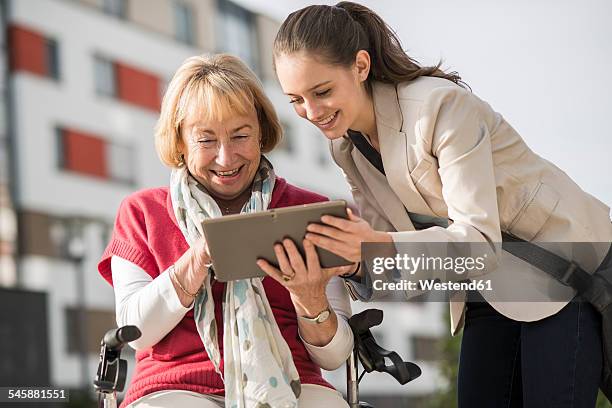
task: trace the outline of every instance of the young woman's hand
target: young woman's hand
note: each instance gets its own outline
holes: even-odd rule
[[[358,263],[361,259],[361,242],[393,242],[390,234],[383,232],[373,230],[368,222],[357,216],[348,208],[348,219],[325,215],[321,219],[322,224],[317,224],[313,223],[308,225],[307,230],[306,238],[314,243],[318,247],[325,249],[350,261]]]
[[[326,288],[329,281],[333,276],[342,275],[354,270],[354,265],[343,266],[331,268],[322,268],[313,243],[305,238],[303,244],[305,252],[305,261],[292,239],[284,239],[282,243],[274,245],[274,251],[279,264],[278,269],[262,258],[256,263],[264,272],[284,286],[289,292],[297,313],[306,316],[315,315],[329,307],[326,294]]]

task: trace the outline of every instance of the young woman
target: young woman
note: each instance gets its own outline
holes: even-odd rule
[[[404,52],[396,35],[374,11],[349,1],[332,6],[310,6],[293,13],[282,23],[274,44],[274,64],[282,88],[299,116],[315,124],[330,141],[332,157],[345,173],[362,218],[351,214],[349,221],[324,217],[322,225],[311,225],[307,239],[354,262],[361,260],[361,242],[478,242],[489,248],[487,274],[495,288],[514,284],[522,300],[541,300],[529,303],[515,301],[495,302],[491,294],[461,293],[451,301],[451,330],[454,335],[464,326],[459,374],[459,407],[593,407],[602,368],[601,318],[588,302],[568,302],[574,292],[528,264],[512,260],[499,249],[503,231],[530,242],[612,242],[612,227],[607,206],[582,190],[565,173],[530,150],[517,132],[493,109],[465,88],[457,74],[443,72],[437,67],[422,67]],[[590,256],[573,260],[589,272],[595,271],[609,251],[610,244],[592,248]],[[358,269],[353,287],[365,300],[372,296],[371,278]],[[451,223],[419,229],[426,221],[445,219]],[[550,293],[564,294],[566,300],[560,301]]]

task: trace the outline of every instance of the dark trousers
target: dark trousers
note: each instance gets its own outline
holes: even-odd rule
[[[485,302],[468,302],[461,348],[458,381],[458,408],[499,408],[514,407],[537,408],[594,408],[602,367],[601,317],[590,304],[580,301],[572,301],[557,314],[536,322],[518,322],[501,315]]]

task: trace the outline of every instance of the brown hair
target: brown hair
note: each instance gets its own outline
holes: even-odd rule
[[[212,118],[221,120],[231,114],[246,114],[255,109],[260,127],[261,141],[261,151],[266,154],[275,147],[282,137],[282,127],[272,104],[265,94],[262,85],[256,76],[239,58],[226,54],[191,56],[179,67],[171,81],[163,98],[160,115],[156,128],[155,137],[156,150],[162,162],[171,167],[179,167],[184,163],[179,150],[181,140],[181,126],[189,110],[195,107],[206,120]]]
[[[372,10],[359,4],[343,0],[334,6],[314,5],[303,8],[290,14],[281,25],[274,42],[274,58],[283,54],[289,54],[300,51],[314,52],[329,63],[342,66],[352,66],[358,51],[365,50],[370,54],[371,66],[366,85],[371,88],[371,81],[377,81],[395,84],[413,80],[421,76],[431,76],[444,78],[462,86],[466,85],[456,72],[446,73],[440,69],[441,62],[434,66],[424,67],[405,53],[395,32]]]

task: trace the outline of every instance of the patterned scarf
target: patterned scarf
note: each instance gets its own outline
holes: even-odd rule
[[[298,373],[292,358],[291,352],[278,327],[265,293],[261,278],[248,279],[228,282],[225,288],[225,300],[223,304],[224,328],[224,376],[220,370],[220,352],[218,342],[210,273],[203,282],[203,289],[195,299],[194,314],[197,330],[217,373],[221,375],[225,384],[225,406],[235,408],[296,407],[301,388]],[[180,228],[188,244],[192,245],[203,233],[201,224],[203,220],[222,216],[220,208],[214,200],[190,174],[185,165],[172,171],[170,185],[171,198],[174,212]],[[270,203],[275,180],[275,176],[271,163],[262,155],[260,165],[252,185],[251,197],[242,209],[241,213],[265,211]]]

